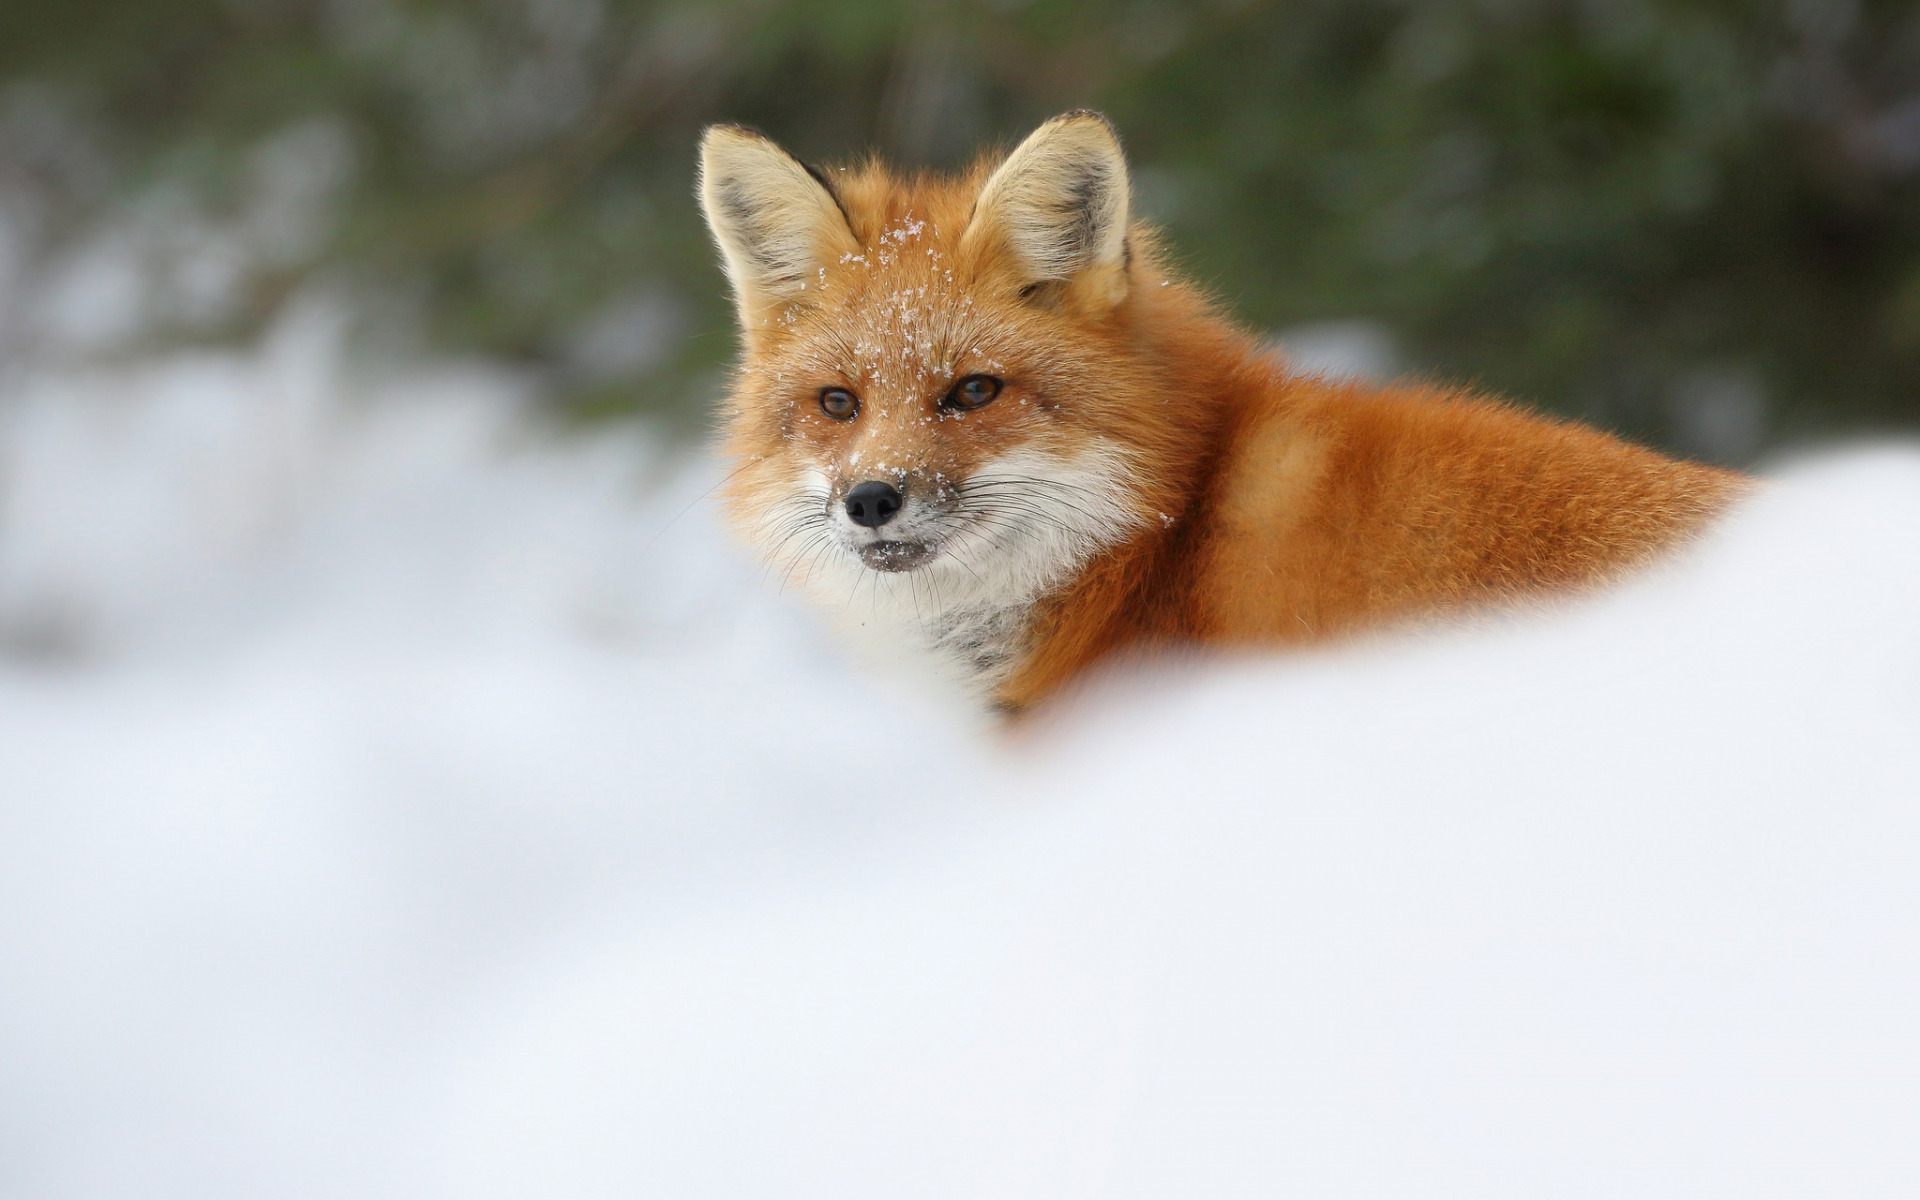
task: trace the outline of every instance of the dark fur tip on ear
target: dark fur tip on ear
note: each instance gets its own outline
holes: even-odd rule
[[[1114,132],[1117,139],[1117,132],[1113,123],[1105,114],[1097,110],[1085,107],[1068,110],[1053,118],[1051,122],[1062,122],[1082,120],[1090,120],[1095,121],[1106,127],[1110,132]]]
[[[1117,147],[1122,144],[1118,129],[1106,115],[1098,110],[1087,108],[1077,108],[1061,113],[1044,124],[1051,126],[1078,124],[1097,124],[1108,136]]]

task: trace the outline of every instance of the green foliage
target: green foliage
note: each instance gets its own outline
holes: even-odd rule
[[[732,345],[720,280],[690,198],[694,138],[708,120],[745,120],[813,159],[847,159],[871,151],[948,167],[1068,106],[1104,107],[1128,138],[1144,209],[1168,226],[1184,262],[1250,322],[1275,328],[1333,318],[1374,317],[1395,330],[1411,368],[1483,384],[1683,450],[1741,458],[1759,447],[1735,425],[1764,415],[1765,437],[1915,421],[1920,321],[1920,10],[1894,3],[1589,0],[1312,0],[1186,4],[1056,0],[891,5],[857,1],[650,3],[637,0],[71,0],[0,7],[1,185],[47,197],[47,238],[78,237],[143,193],[185,188],[208,214],[239,214],[271,179],[338,158],[318,233],[283,240],[249,261],[240,303],[170,325],[169,336],[227,336],[258,326],[305,279],[347,279],[387,326],[401,313],[438,345],[507,356],[549,374],[556,394],[583,414],[642,409],[696,420]],[[54,112],[55,148],[20,111]]]

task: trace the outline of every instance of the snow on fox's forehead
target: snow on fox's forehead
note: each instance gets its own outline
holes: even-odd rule
[[[974,339],[974,301],[956,278],[953,261],[938,227],[909,213],[885,226],[873,243],[858,253],[845,253],[836,264],[819,268],[817,281],[822,322],[833,331],[830,347],[818,348],[834,359],[834,366],[863,382],[877,400],[918,396],[952,383],[957,356],[970,354],[990,370],[999,365],[982,357]]]

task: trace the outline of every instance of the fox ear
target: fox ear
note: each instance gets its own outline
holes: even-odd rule
[[[1056,283],[1087,287],[1087,294],[1112,305],[1125,298],[1130,188],[1125,159],[1115,132],[1104,116],[1090,110],[1076,110],[1047,121],[1021,143],[984,183],[964,240],[977,243],[999,239],[1025,273],[1027,286]]]
[[[734,292],[742,327],[751,337],[787,305],[801,299],[819,267],[860,250],[842,210],[823,179],[764,136],[740,126],[715,125],[703,134],[697,189],[707,222],[720,251]]]

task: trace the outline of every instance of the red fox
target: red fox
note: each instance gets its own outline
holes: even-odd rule
[[[723,441],[736,466],[723,492],[730,521],[778,569],[857,626],[929,654],[941,668],[1009,712],[1028,708],[1110,653],[1155,644],[1285,645],[1610,579],[1698,528],[1742,488],[1742,476],[1642,450],[1592,429],[1541,418],[1467,391],[1416,384],[1373,386],[1299,374],[1162,265],[1155,231],[1131,217],[1129,174],[1116,133],[1102,115],[1081,109],[1046,122],[1002,160],[987,159],[957,178],[900,177],[876,162],[856,169],[814,170],[746,127],[715,125],[704,134],[698,193],[735,297],[744,350],[724,413]]]

